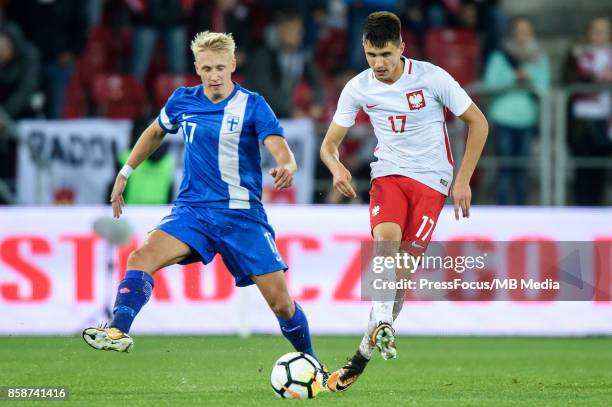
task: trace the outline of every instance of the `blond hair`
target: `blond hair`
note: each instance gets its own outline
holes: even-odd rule
[[[233,57],[235,50],[235,42],[231,33],[223,33],[204,31],[195,35],[194,39],[192,41],[190,47],[195,59],[198,52],[209,50],[216,52],[225,52]]]

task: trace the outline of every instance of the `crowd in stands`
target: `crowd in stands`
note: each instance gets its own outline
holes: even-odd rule
[[[232,32],[237,45],[235,81],[263,95],[280,118],[310,117],[324,127],[331,120],[339,93],[347,80],[367,66],[361,44],[361,30],[365,16],[376,9],[394,11],[401,17],[407,56],[440,64],[464,86],[481,80],[492,86],[522,85],[531,89],[509,91],[493,97],[486,113],[493,125],[492,144],[497,155],[508,159],[529,157],[531,143],[537,136],[538,104],[531,91],[546,92],[551,88],[550,62],[538,44],[531,21],[523,17],[509,22],[497,0],[88,0],[0,0],[0,132],[10,133],[13,120],[32,117],[55,119],[99,116],[111,118],[151,119],[176,87],[200,83],[193,71],[188,43],[195,33],[206,30]],[[570,150],[577,156],[609,156],[611,148],[607,132],[610,107],[609,92],[595,95],[581,95],[572,100]],[[609,20],[601,18],[593,22],[586,37],[568,53],[564,82],[612,82],[612,63]],[[525,167],[501,164],[498,175],[497,202],[501,204],[528,204],[528,176]],[[372,135],[358,125],[350,134],[342,152],[351,170],[366,177],[373,147]],[[575,203],[589,205],[602,203],[606,170],[587,168],[576,172]],[[0,175],[10,177],[11,160],[0,160]],[[0,137],[0,156],[11,147],[11,137]],[[320,201],[337,202],[341,198],[333,194],[316,198]],[[361,115],[357,122],[368,127],[367,116]]]
[[[528,172],[526,164],[518,161],[529,156],[531,143],[537,133],[539,118],[539,103],[529,90],[515,90],[509,92],[505,92],[493,98],[488,114],[489,120],[493,126],[494,135],[493,140],[496,154],[500,160],[510,158],[508,162],[501,163],[497,181],[496,195],[498,204],[510,204],[523,205],[527,203],[528,187]],[[528,19],[518,18],[512,22],[507,41],[497,50],[493,52],[488,60],[484,73],[484,82],[491,86],[509,86],[522,84],[531,85],[539,92],[546,93],[550,87],[550,66],[547,56],[540,48],[535,39],[533,26]]]
[[[607,92],[580,94],[573,97],[570,103],[570,114],[568,140],[571,153],[578,157],[588,157],[609,158],[612,154],[612,134],[609,130],[612,108],[612,99],[609,87]],[[575,44],[571,49],[564,67],[564,80],[565,84],[581,83],[604,84],[610,86],[612,82],[612,44],[610,38],[610,22],[608,18],[599,17],[591,20],[583,42]],[[601,205],[604,201],[605,184],[607,172],[605,168],[578,167],[575,173],[574,188],[575,203],[579,205]]]

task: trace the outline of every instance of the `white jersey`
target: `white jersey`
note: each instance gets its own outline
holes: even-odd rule
[[[430,63],[404,58],[404,73],[394,84],[387,84],[376,79],[372,69],[367,69],[349,81],[342,91],[333,121],[343,127],[351,127],[360,108],[369,115],[378,143],[373,155],[378,159],[371,164],[371,177],[375,178],[390,175],[400,175],[412,178],[448,196],[453,177],[453,161],[444,118],[444,107],[448,108],[456,116],[462,115],[472,103],[471,99],[455,80],[443,69]]]

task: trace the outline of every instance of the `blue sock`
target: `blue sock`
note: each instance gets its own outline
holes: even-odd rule
[[[297,351],[306,353],[316,358],[313,351],[309,330],[308,322],[305,314],[299,304],[295,301],[295,313],[290,319],[286,320],[279,318],[278,319],[282,333],[291,343]]]
[[[154,281],[151,275],[142,271],[136,270],[128,270],[124,279],[120,282],[113,311],[114,317],[110,324],[110,327],[115,327],[126,333],[128,333],[134,319],[142,307],[150,298],[154,285]]]

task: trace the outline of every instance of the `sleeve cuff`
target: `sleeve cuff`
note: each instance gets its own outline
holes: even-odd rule
[[[456,112],[452,112],[456,115],[454,116],[460,116],[464,114],[472,104],[473,102],[470,97],[469,100],[467,104],[461,109],[459,109],[459,111],[455,113]]]
[[[168,133],[175,134],[178,132],[179,126],[177,126],[173,129],[170,129],[165,125],[164,124],[159,115],[157,119],[158,123],[163,130]]]
[[[352,122],[346,121],[348,122],[344,122],[336,117],[335,116],[332,120],[333,122],[342,127],[348,128],[352,127],[355,123],[355,121],[353,118]]]
[[[266,138],[270,136],[278,136],[282,138],[286,138],[285,137],[282,131],[272,131],[268,132],[261,133],[264,134],[260,136],[261,143],[263,144]]]

